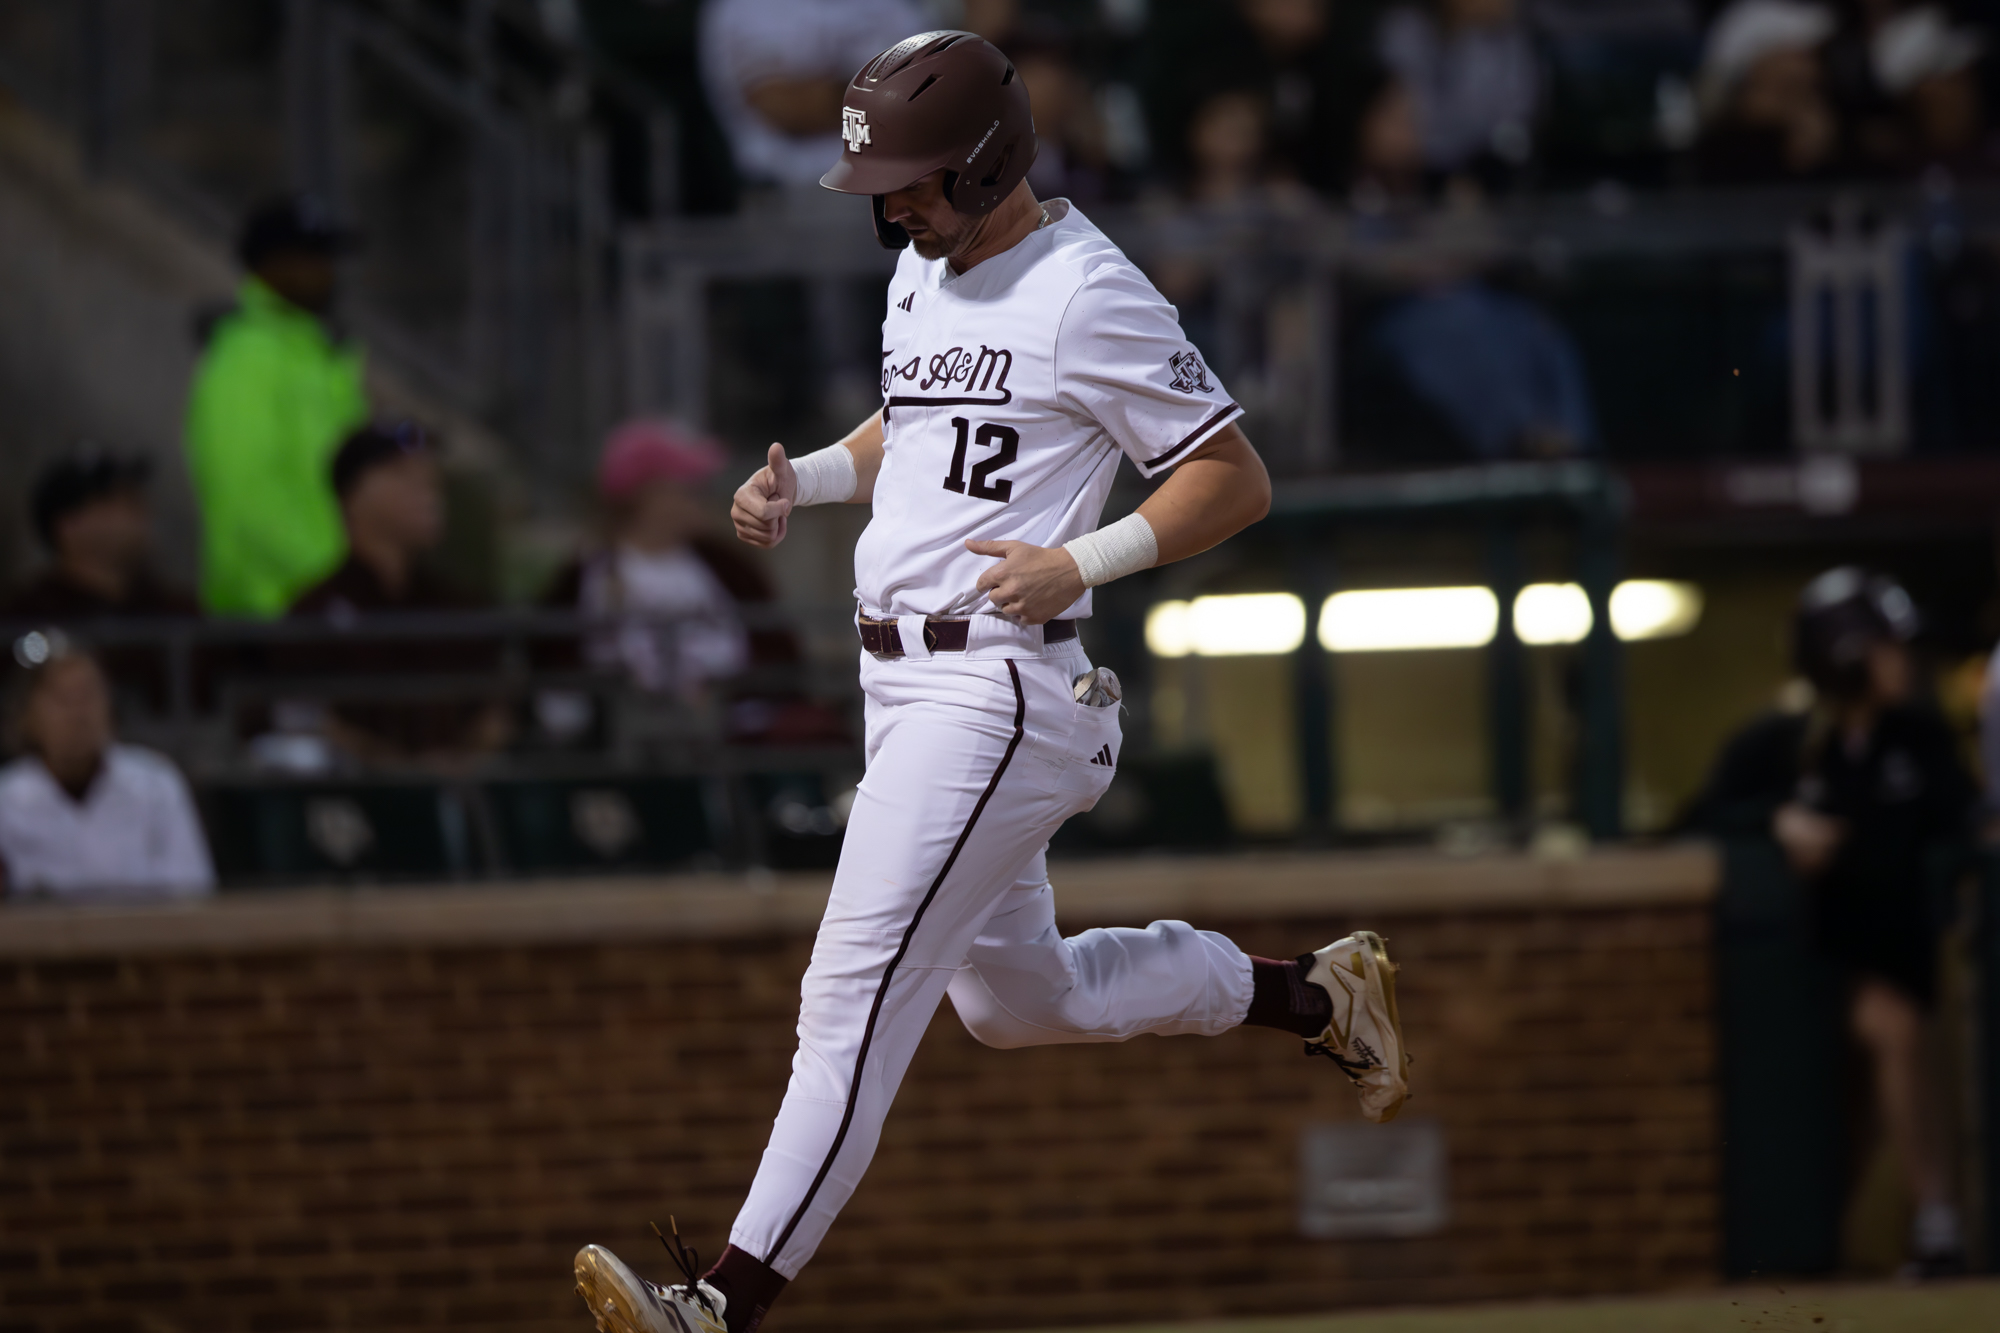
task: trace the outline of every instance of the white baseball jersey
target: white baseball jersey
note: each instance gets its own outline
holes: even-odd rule
[[[994,560],[965,550],[965,540],[1018,540],[1050,548],[1096,529],[1122,452],[1149,478],[1172,466],[1241,414],[1180,328],[1175,310],[1109,239],[1065,200],[1045,204],[1051,221],[1009,250],[960,274],[906,249],[891,283],[883,332],[884,460],[873,491],[872,520],[855,548],[856,597],[871,616],[998,614],[975,583]],[[1090,614],[1088,590],[1062,617]]]

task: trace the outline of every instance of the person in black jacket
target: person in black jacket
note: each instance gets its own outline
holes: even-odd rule
[[[402,421],[365,426],[350,435],[333,458],[329,481],[339,502],[349,554],[343,563],[298,598],[288,613],[291,618],[325,620],[346,629],[342,642],[304,642],[273,648],[272,660],[277,669],[307,676],[351,677],[355,693],[316,710],[310,706],[280,709],[289,724],[312,723],[336,748],[358,760],[379,764],[455,765],[503,749],[513,737],[500,641],[484,637],[370,637],[368,623],[479,610],[480,602],[435,573],[425,560],[444,537],[445,512],[438,446],[429,433],[414,422]],[[486,684],[440,687],[423,698],[396,698],[397,685],[427,674]]]
[[[34,528],[51,559],[36,575],[0,599],[0,620],[81,628],[104,623],[193,618],[200,613],[192,594],[157,577],[148,489],[151,467],[148,459],[80,440],[46,467],[37,478],[28,501]],[[125,642],[101,647],[95,656],[122,707],[135,704],[155,714],[167,710],[172,698],[167,654],[157,643]]]
[[[1852,978],[1850,1019],[1854,1033],[1872,1060],[1877,1108],[1905,1169],[1917,1207],[1910,1248],[1914,1275],[1963,1271],[1963,1245],[1923,1050],[1926,1012],[1935,1002],[1939,930],[1925,894],[1927,857],[1934,847],[1967,837],[1975,809],[1975,787],[1959,757],[1956,738],[1937,712],[1913,703],[1909,640],[1916,628],[1916,611],[1904,589],[1885,577],[1847,566],[1818,576],[1803,591],[1795,624],[1795,661],[1816,692],[1813,707],[1803,712],[1776,712],[1754,721],[1728,743],[1696,810],[1695,821],[1714,835],[1774,837],[1792,868],[1810,887],[1816,939]]]

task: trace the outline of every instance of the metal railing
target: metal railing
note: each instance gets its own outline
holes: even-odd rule
[[[409,0],[15,0],[0,9],[0,84],[25,105],[75,134],[92,169],[135,183],[220,242],[229,240],[246,208],[284,189],[314,190],[359,227],[366,240],[344,314],[373,349],[455,408],[484,419],[515,442],[532,474],[570,482],[621,398],[607,335],[613,327],[606,281],[614,227],[606,126],[615,118],[645,140],[646,194],[664,210],[675,198],[677,129],[671,109],[651,90],[596,59],[588,47],[545,32],[534,5],[517,0],[471,0],[450,9]]]
[[[1155,281],[1248,415],[1247,427],[1280,476],[1434,462],[1374,420],[1385,390],[1372,341],[1382,313],[1411,298],[1468,280],[1527,292],[1573,339],[1601,419],[1601,450],[1612,459],[1804,452],[1897,453],[1913,444],[1912,331],[1913,285],[1933,281],[1978,238],[2000,232],[2000,193],[1985,189],[1953,193],[1884,186],[1637,194],[1618,190],[1519,200],[1467,214],[1218,213],[1197,207],[1108,209],[1092,217]],[[872,328],[895,257],[876,247],[860,200],[803,217],[675,218],[625,229],[619,300],[627,409],[663,411],[729,434],[756,435],[732,419],[718,385],[814,383],[817,429],[868,408],[842,385],[875,375]],[[741,294],[791,285],[818,330],[838,325],[820,312],[865,303],[870,318],[847,318],[842,335],[819,333],[801,353],[773,356],[783,320],[745,324]]]
[[[845,800],[862,773],[859,696],[852,667],[811,658],[758,663],[710,679],[641,687],[619,652],[622,636],[641,630],[671,662],[691,622],[671,617],[544,611],[386,613],[252,622],[172,618],[83,620],[55,630],[43,622],[0,622],[0,634],[23,663],[45,658],[57,633],[90,648],[104,665],[118,696],[120,737],[169,753],[193,781],[224,883],[236,885],[644,871],[694,867],[780,868],[829,865],[838,848]],[[466,739],[413,754],[352,746],[375,727],[462,721],[493,711],[511,722],[502,741]],[[746,634],[851,635],[852,608],[741,606],[734,621]],[[561,704],[573,722],[560,730],[543,721],[544,704]]]
[[[52,649],[29,644],[25,636],[61,633],[102,656],[121,690],[122,722],[129,732],[161,746],[199,778],[237,778],[257,774],[242,727],[246,711],[286,702],[417,705],[474,701],[527,702],[543,691],[589,691],[603,698],[612,711],[642,710],[678,724],[609,738],[569,752],[493,753],[481,765],[495,772],[684,771],[768,766],[764,759],[778,753],[781,766],[802,762],[800,755],[757,743],[736,753],[720,733],[715,700],[743,696],[792,696],[820,701],[854,721],[859,697],[851,664],[822,662],[803,652],[796,660],[750,665],[707,682],[707,690],[647,689],[636,684],[608,644],[635,629],[656,637],[669,658],[691,622],[678,617],[524,609],[499,611],[435,611],[296,618],[267,622],[170,617],[73,620],[54,630],[43,620],[0,621],[0,634],[23,662]],[[749,605],[736,607],[735,622],[747,633],[851,633],[852,608]],[[821,758],[840,767],[850,763],[853,745],[840,741]],[[426,666],[424,651],[451,659]]]

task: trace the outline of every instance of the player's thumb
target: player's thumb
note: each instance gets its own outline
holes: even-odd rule
[[[775,473],[782,469],[790,471],[791,467],[784,446],[779,442],[773,442],[769,448],[767,456],[767,463]]]
[[[774,481],[776,494],[788,501],[797,495],[797,474],[781,443],[774,442],[770,445],[767,456],[767,465]]]
[[[967,550],[975,554],[1005,558],[1014,543],[1003,541],[974,540],[969,539],[964,542]]]

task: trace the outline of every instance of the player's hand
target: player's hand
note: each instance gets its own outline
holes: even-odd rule
[[[1038,625],[1051,620],[1075,602],[1086,589],[1074,558],[1063,547],[1046,548],[1019,541],[967,541],[966,548],[974,554],[997,557],[999,561],[981,574],[976,585],[1002,613],[1023,624]]]
[[[1794,871],[1805,876],[1815,875],[1827,867],[1845,836],[1845,827],[1842,822],[1796,802],[1782,806],[1773,817],[1773,832]]]
[[[751,476],[736,492],[731,509],[731,520],[740,539],[754,546],[772,549],[785,538],[789,517],[798,493],[797,475],[781,444],[773,443],[769,450],[767,465]]]

